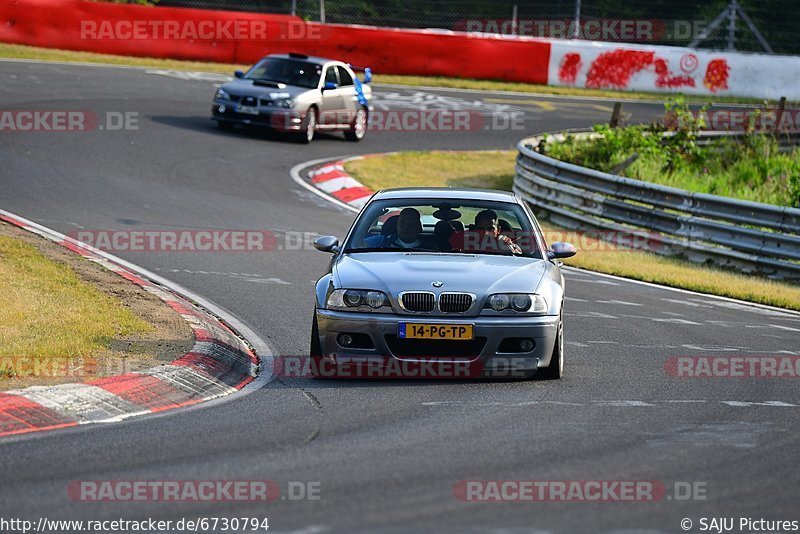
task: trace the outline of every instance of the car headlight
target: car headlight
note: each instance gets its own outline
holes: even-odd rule
[[[294,107],[295,102],[290,92],[271,92],[268,97],[273,101],[275,106],[287,108],[291,108]]]
[[[388,298],[383,292],[372,290],[350,289],[336,289],[327,297],[326,307],[333,310],[352,311],[362,311],[391,312],[391,307]]]
[[[225,89],[219,88],[216,93],[215,95],[215,99],[229,99],[230,95],[224,90]]]
[[[541,295],[535,294],[513,293],[501,293],[491,295],[487,300],[483,309],[490,309],[499,313],[509,311],[524,313],[546,313],[549,307],[547,302]]]

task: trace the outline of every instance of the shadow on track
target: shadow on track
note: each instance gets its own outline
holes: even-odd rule
[[[205,132],[223,137],[238,136],[252,139],[292,144],[302,144],[302,142],[291,135],[264,128],[257,127],[239,126],[229,130],[224,130],[218,127],[212,119],[208,117],[166,116],[151,116],[151,120],[155,123],[176,128],[194,131]],[[341,133],[329,133],[317,131],[314,136],[312,143],[324,140],[336,141],[349,143]]]

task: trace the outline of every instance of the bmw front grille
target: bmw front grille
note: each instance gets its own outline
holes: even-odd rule
[[[463,313],[469,310],[472,306],[475,299],[474,295],[467,293],[445,292],[438,296],[431,292],[405,292],[400,294],[399,301],[402,308],[406,311],[413,312],[430,313],[434,311],[438,300],[438,310],[444,314],[453,313]]]
[[[407,311],[416,312],[432,312],[435,307],[435,294],[428,292],[407,292],[401,294],[399,301],[402,308]]]
[[[466,293],[451,293],[442,293],[439,297],[439,308],[442,313],[464,313],[472,306],[474,298],[473,295]]]

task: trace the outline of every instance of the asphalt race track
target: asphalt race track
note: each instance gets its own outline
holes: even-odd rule
[[[112,424],[96,425],[0,440],[0,517],[75,519],[218,517],[269,517],[270,532],[681,532],[681,518],[738,517],[796,520],[800,495],[797,438],[800,428],[797,379],[691,379],[669,376],[664,365],[670,356],[800,355],[800,316],[576,271],[567,272],[566,379],[553,382],[320,381],[279,378],[249,395],[235,395],[220,403]],[[134,69],[0,62],[0,95],[5,109],[82,110],[138,113],[138,130],[67,133],[35,132],[3,133],[0,139],[0,207],[65,233],[79,229],[249,229],[345,235],[353,216],[294,184],[288,169],[311,159],[396,150],[510,148],[525,135],[608,120],[613,102],[377,86],[376,105],[391,109],[406,106],[497,110],[500,105],[524,112],[525,128],[466,132],[372,132],[359,144],[322,134],[308,147],[270,135],[219,131],[208,118],[213,82],[189,80]],[[268,253],[116,253],[209,298],[243,320],[280,355],[307,354],[314,282],[326,267],[327,255],[311,250],[278,250]],[[321,482],[320,501],[259,503],[74,502],[67,494],[67,485],[74,480],[260,480]],[[474,503],[457,500],[452,489],[461,480],[646,480],[705,483],[706,500],[643,502]],[[661,104],[624,104],[634,120],[648,121],[664,111]]]

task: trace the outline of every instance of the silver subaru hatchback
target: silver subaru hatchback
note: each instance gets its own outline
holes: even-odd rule
[[[339,61],[293,53],[267,55],[246,73],[237,70],[234,81],[223,84],[215,94],[212,107],[212,117],[221,129],[231,129],[237,125],[263,127],[295,135],[301,141],[310,142],[317,131],[342,131],[348,140],[359,141],[365,137],[368,125],[371,95],[371,70],[365,67],[363,80],[359,79],[350,65]]]

